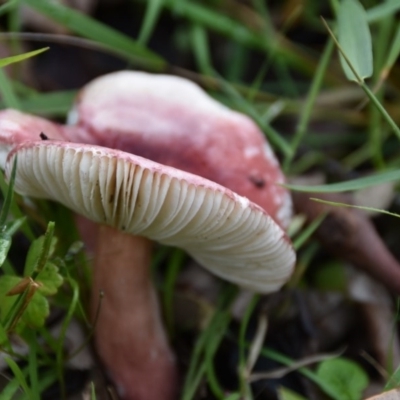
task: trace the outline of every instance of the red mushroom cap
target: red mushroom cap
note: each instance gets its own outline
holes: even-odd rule
[[[263,134],[251,119],[244,115],[233,111],[209,97],[202,89],[190,81],[178,77],[127,71],[123,71],[97,78],[82,90],[70,115],[69,122],[82,128],[74,141],[95,144],[118,149],[134,154],[199,175],[227,187],[262,207],[283,227],[287,227],[292,211],[290,195],[286,189],[279,185],[284,182],[284,176],[274,155]]]

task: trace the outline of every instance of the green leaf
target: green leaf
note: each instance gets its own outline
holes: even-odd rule
[[[42,270],[38,275],[35,280],[42,285],[38,290],[38,292],[45,296],[48,296],[56,294],[58,289],[63,283],[63,278],[58,272],[58,267],[54,264],[50,262],[47,262]]]
[[[23,322],[31,328],[38,328],[44,325],[45,321],[48,316],[50,312],[48,300],[38,291],[33,296],[30,300],[28,305],[26,309],[22,315],[21,320]]]
[[[27,254],[25,262],[24,272],[24,276],[31,276],[35,269],[42,250],[43,248],[44,236],[40,236],[40,237],[36,239],[32,242]]]
[[[33,241],[29,249],[26,259],[24,270],[24,276],[31,276],[37,267],[39,261],[41,257],[44,250],[45,239],[45,235],[43,235]],[[54,253],[57,242],[56,238],[52,237],[48,255],[46,256],[49,257]]]
[[[368,377],[364,370],[359,365],[354,362],[344,358],[334,358],[336,359],[331,359],[321,362],[318,367],[317,372],[318,377],[323,380],[326,386],[330,387],[331,391],[337,394],[337,397],[343,400],[358,400],[361,398],[363,390],[368,386]]]
[[[338,13],[338,41],[343,52],[353,67],[358,77],[352,71],[342,54],[340,54],[341,65],[348,79],[354,81],[359,82],[359,77],[362,81],[366,78],[371,76],[373,72],[373,67],[372,44],[370,32],[367,20],[367,15],[360,3],[356,0],[343,0],[340,5]]]
[[[47,300],[41,292],[39,288],[28,301],[29,302],[21,316],[18,322],[16,330],[20,333],[24,328],[24,324],[35,328],[43,326],[45,321],[49,314],[49,305]],[[17,301],[21,300],[22,293],[18,296],[8,296],[7,293],[18,285],[23,279],[17,276],[4,275],[0,277],[0,316],[3,323],[5,318],[8,320],[13,320],[18,314],[19,309],[23,306],[24,302],[20,302],[16,308],[15,306]],[[53,281],[53,286],[45,287],[44,292],[53,290],[56,285]]]

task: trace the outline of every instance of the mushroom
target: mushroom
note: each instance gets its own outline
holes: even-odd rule
[[[63,141],[64,135],[64,128],[47,120],[12,109],[8,109],[0,111],[0,166],[4,169],[7,156],[13,146],[25,141],[40,140],[40,134],[46,132],[46,136]]]
[[[6,177],[10,176],[14,158],[19,157],[14,189],[24,195],[55,200],[101,225],[95,263],[94,286],[94,298],[97,298],[98,281],[107,282],[95,339],[99,355],[106,364],[122,398],[139,400],[174,399],[177,393],[177,376],[174,358],[166,340],[149,271],[149,252],[152,240],[184,249],[203,266],[219,276],[248,289],[262,293],[277,291],[291,275],[295,259],[295,254],[285,233],[262,208],[222,186],[203,178],[120,151],[101,147],[53,140],[21,143],[9,153],[6,166]],[[117,311],[119,317],[112,326],[107,325],[101,315]],[[97,309],[97,300],[91,305]],[[118,263],[113,262],[118,253]]]
[[[281,185],[285,180],[277,160],[263,134],[251,119],[240,113],[233,111],[211,98],[198,86],[189,80],[169,75],[158,75],[141,72],[121,71],[102,76],[92,81],[81,90],[74,106],[69,115],[68,123],[80,128],[72,132],[71,140],[75,142],[89,143],[118,149],[201,176],[227,187],[262,207],[284,228],[288,226],[292,213],[291,199],[288,190]]]

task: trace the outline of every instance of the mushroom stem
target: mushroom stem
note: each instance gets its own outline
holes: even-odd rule
[[[177,369],[174,356],[168,344],[161,319],[156,294],[151,280],[150,267],[152,243],[148,239],[127,234],[107,226],[100,226],[94,272],[92,299],[92,313],[94,317],[99,306],[100,292],[105,294],[101,302],[95,329],[95,339],[98,355],[106,367],[121,397],[125,400],[171,400],[177,397]]]

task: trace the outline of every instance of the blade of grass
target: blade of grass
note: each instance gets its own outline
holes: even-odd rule
[[[142,25],[138,36],[137,43],[142,46],[146,45],[151,35],[155,28],[160,14],[163,6],[163,0],[147,0],[146,5],[147,3],[146,11],[144,16]]]
[[[10,400],[14,399],[17,392],[20,388],[20,385],[18,379],[14,378],[15,379],[10,380],[5,387],[3,387],[1,392],[0,393],[0,400]]]
[[[212,378],[212,371],[207,370],[207,363],[205,359],[205,354],[209,342],[213,340],[213,336],[218,334],[216,327],[218,327],[219,320],[227,313],[227,310],[237,293],[237,288],[231,285],[226,285],[219,298],[217,308],[207,328],[201,333],[196,342],[185,379],[182,391],[182,400],[190,400],[194,398],[197,389],[201,382],[201,380],[206,372],[211,373],[211,380]]]
[[[298,371],[320,387],[323,391],[335,400],[344,400],[338,397],[336,391],[332,391],[330,386],[326,384],[324,380],[323,380],[316,374],[309,369],[304,367],[298,369]],[[263,348],[261,352],[264,356],[268,358],[278,362],[289,367],[294,363],[294,360],[279,353],[273,350],[267,348]]]
[[[96,400],[96,397],[95,386],[93,382],[91,382],[91,400]]]
[[[0,91],[2,95],[2,98],[6,107],[8,108],[21,109],[20,102],[9,79],[2,69],[0,69]]]
[[[57,350],[56,355],[57,373],[63,399],[66,398],[66,390],[64,376],[63,372],[64,362],[64,346],[67,329],[70,323],[78,304],[79,300],[79,286],[75,280],[71,278],[67,278],[68,282],[72,290],[72,295],[67,313],[63,320],[58,340]]]
[[[165,0],[165,6],[171,9],[174,14],[178,16],[200,24],[208,29],[216,32],[248,47],[265,52],[277,51],[277,55],[281,55],[288,64],[310,74],[314,74],[314,62],[303,52],[296,48],[294,44],[287,45],[285,40],[277,39],[278,35],[266,35],[258,33],[252,31],[243,24],[232,19],[221,13],[206,7],[203,4],[189,1],[175,0]],[[274,43],[278,40],[278,44]]]
[[[291,143],[291,152],[286,155],[283,165],[284,171],[288,172],[292,161],[295,154],[306,133],[307,129],[316,100],[317,95],[321,88],[323,82],[323,78],[332,55],[334,47],[334,41],[329,40],[323,52],[309,90],[303,109],[300,113],[300,119]]]
[[[387,76],[390,70],[399,56],[400,52],[400,21],[397,25],[397,27],[396,32],[393,38],[385,66],[382,71],[382,76]]]
[[[247,374],[246,347],[246,335],[250,319],[260,299],[260,295],[253,295],[253,296],[246,309],[240,324],[239,336],[238,340],[239,352],[238,375],[239,381],[239,390],[241,394],[242,398],[247,398],[246,396],[250,393],[250,389],[247,380]]]
[[[32,272],[25,270],[24,273],[26,275],[30,275],[34,281],[38,275],[44,268],[47,262],[49,257],[50,251],[53,241],[54,232],[55,226],[55,222],[49,221],[44,237],[43,244],[40,254],[34,266],[34,270]]]
[[[329,193],[350,191],[364,188],[380,184],[381,183],[395,181],[400,180],[400,170],[394,170],[375,174],[365,177],[347,181],[338,183],[323,185],[310,186],[292,185],[288,184],[283,186],[295,191],[308,192],[312,192]]]
[[[24,217],[24,215],[20,210],[18,206],[15,201],[12,201],[10,206],[10,210],[13,217],[19,219]],[[24,224],[21,226],[21,230],[24,234],[30,241],[34,240],[35,236],[30,228],[28,224]],[[3,195],[3,197],[6,197],[9,189],[8,190],[9,187],[5,181],[4,176],[1,172],[0,175],[0,189]],[[10,182],[11,183],[12,182],[12,178],[11,177]]]
[[[233,100],[236,100],[236,103],[239,107],[239,109],[249,115],[260,127],[266,134],[266,135],[273,145],[274,145],[286,156],[291,153],[292,149],[286,140],[269,124],[261,119],[253,106],[238,92],[234,86],[220,77],[221,85],[225,92],[230,95]]]
[[[367,20],[370,24],[380,20],[393,15],[400,10],[400,2],[397,0],[389,0],[379,3],[372,7],[367,10]]]
[[[123,53],[128,59],[134,62],[145,61],[148,66],[157,69],[161,69],[165,67],[165,61],[159,56],[146,48],[127,36],[93,19],[67,7],[63,6],[59,3],[54,3],[47,0],[22,0],[21,2],[34,9],[40,13],[59,23],[68,28],[72,31],[92,40],[99,42],[116,49]]]
[[[222,400],[224,397],[224,391],[220,385],[217,377],[215,372],[214,363],[214,357],[224,336],[229,324],[231,320],[230,310],[225,310],[219,317],[216,322],[216,324],[213,328],[212,333],[209,337],[209,340],[205,350],[205,359],[207,382],[212,392],[215,397]]]
[[[310,198],[310,200],[317,202],[326,204],[334,206],[341,207],[353,208],[368,211],[376,212],[388,215],[395,217],[400,218],[400,214],[395,213],[387,211],[388,210],[379,209],[372,207],[356,205],[338,202],[334,202],[321,199],[317,198]]]
[[[48,93],[38,93],[27,97],[20,100],[21,109],[28,113],[35,114],[40,114],[48,116],[64,116],[68,113],[75,98],[77,93],[74,89],[70,91],[60,91]]]
[[[173,253],[168,262],[167,273],[164,282],[164,293],[163,297],[164,315],[167,328],[171,338],[173,335],[173,301],[174,297],[176,280],[180,271],[182,267],[185,256],[184,252],[178,249],[174,249]]]
[[[16,174],[17,164],[17,158],[15,158],[12,169],[9,185],[7,189],[4,202],[0,212],[0,227],[4,227],[6,222],[6,220],[9,214],[12,201],[13,197],[13,191]]]
[[[0,67],[4,67],[14,63],[20,62],[37,55],[42,53],[48,50],[49,48],[50,47],[46,47],[37,50],[25,53],[19,55],[2,58],[0,60]]]
[[[205,29],[199,24],[194,23],[192,26],[190,31],[191,35],[191,41],[193,45],[193,50],[194,54],[197,64],[198,69],[205,75],[214,75],[213,70],[209,49],[207,33]]]
[[[35,331],[28,329],[26,332],[25,337],[27,340],[29,346],[28,361],[29,380],[32,396],[33,394],[32,400],[40,400],[39,392],[38,377],[38,371],[37,348],[37,340]]]
[[[12,371],[20,386],[21,386],[28,398],[33,399],[35,398],[32,393],[31,389],[29,387],[25,378],[24,374],[16,362],[12,359],[8,357],[7,356],[4,360]]]
[[[5,105],[10,108],[21,109],[20,101],[19,100],[12,85],[10,80],[5,73],[3,69],[0,69],[0,88]],[[39,54],[47,50],[49,48],[44,48],[35,51],[5,58],[0,60],[0,67],[4,67],[11,64],[19,62]]]
[[[300,235],[293,241],[293,245],[294,249],[299,250],[303,245],[312,235],[318,228],[326,216],[325,214],[322,214],[317,218],[310,224],[304,229],[302,231]]]
[[[19,0],[10,0],[0,6],[0,16],[7,13],[14,8],[17,4]]]

